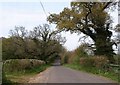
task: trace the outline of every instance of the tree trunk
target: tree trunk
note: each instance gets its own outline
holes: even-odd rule
[[[115,59],[114,61],[113,55],[116,54],[112,51],[114,51],[112,47],[113,44],[112,43],[110,40],[110,36],[109,38],[107,34],[106,36],[106,33],[102,32],[104,33],[97,33],[95,41],[95,44],[96,50],[94,51],[95,55],[99,55],[100,57],[100,55],[107,56],[108,60],[109,58],[110,63],[114,63]]]

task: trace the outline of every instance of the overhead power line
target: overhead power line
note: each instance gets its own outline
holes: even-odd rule
[[[43,5],[41,1],[40,2],[41,6],[46,16],[47,19],[47,14]]]

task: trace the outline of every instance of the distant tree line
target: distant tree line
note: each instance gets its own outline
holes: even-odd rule
[[[49,25],[47,24],[42,24],[44,25],[40,25],[36,27],[32,30],[28,32],[29,31],[24,28],[26,27],[21,26],[17,27],[16,26],[14,30],[10,30],[10,37],[8,38],[2,38],[2,50],[3,60],[12,59],[28,59],[32,58],[33,59],[37,59],[44,60],[46,63],[50,61],[56,57],[59,56],[59,55],[64,49],[62,45],[63,44],[65,43],[66,39],[62,37],[61,38],[60,31],[56,30],[58,31],[53,31],[51,30]]]

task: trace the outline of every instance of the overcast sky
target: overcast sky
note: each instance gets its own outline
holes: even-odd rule
[[[29,0],[29,2],[26,0],[26,3],[25,0],[24,1],[14,0],[10,0],[9,2],[6,0],[1,0],[0,5],[0,37],[7,37],[9,35],[9,31],[10,29],[14,29],[15,26],[24,26],[27,28],[25,29],[32,30],[35,26],[39,26],[37,25],[47,23],[46,18],[46,16],[41,6],[39,1],[41,1],[39,0]],[[46,2],[42,2],[42,3],[44,6],[45,10],[48,16],[50,12],[51,13],[58,13],[62,11],[64,7],[70,7],[70,2],[67,2],[71,0],[62,1],[64,0],[58,2],[54,1],[55,2],[47,0]],[[65,45],[68,50],[74,50],[78,45],[79,47],[80,41],[78,44],[79,36],[77,34],[73,34],[67,33],[63,32],[65,33],[62,33],[64,37],[65,36],[67,39],[67,43],[66,41]],[[118,15],[117,11],[113,12],[111,14],[113,18],[114,23],[113,26],[115,26],[117,24],[118,20]],[[51,26],[52,29],[56,26],[52,25]],[[41,0],[42,1],[44,0]],[[50,2],[47,2],[48,1]]]

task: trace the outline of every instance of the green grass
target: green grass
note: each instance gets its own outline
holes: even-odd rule
[[[13,72],[7,72],[9,71],[5,72],[5,75],[7,79],[7,81],[10,81],[7,83],[27,83],[29,79],[30,78],[43,71],[47,69],[50,65],[49,65],[43,64],[45,65],[42,65],[38,67],[34,67],[31,69],[29,69],[21,71],[15,72],[17,71]]]
[[[38,67],[35,67],[31,69],[26,70],[22,73],[27,74],[37,74],[43,71],[48,67],[51,65],[47,65],[45,64]]]
[[[84,67],[78,64],[65,64],[64,66],[71,68],[76,70],[83,71],[90,73],[97,74],[95,75],[103,76],[109,78],[118,82],[120,82],[120,78],[118,81],[118,74],[117,74],[113,72],[107,72],[103,70],[95,68],[96,67]]]
[[[32,75],[37,74],[38,74],[38,73],[43,71],[48,67],[51,65],[47,65],[46,64],[39,66],[31,68],[33,69],[28,69],[21,71],[9,72],[5,72],[6,75],[19,75],[17,76],[23,75],[27,75],[32,74],[30,75],[34,74]]]

